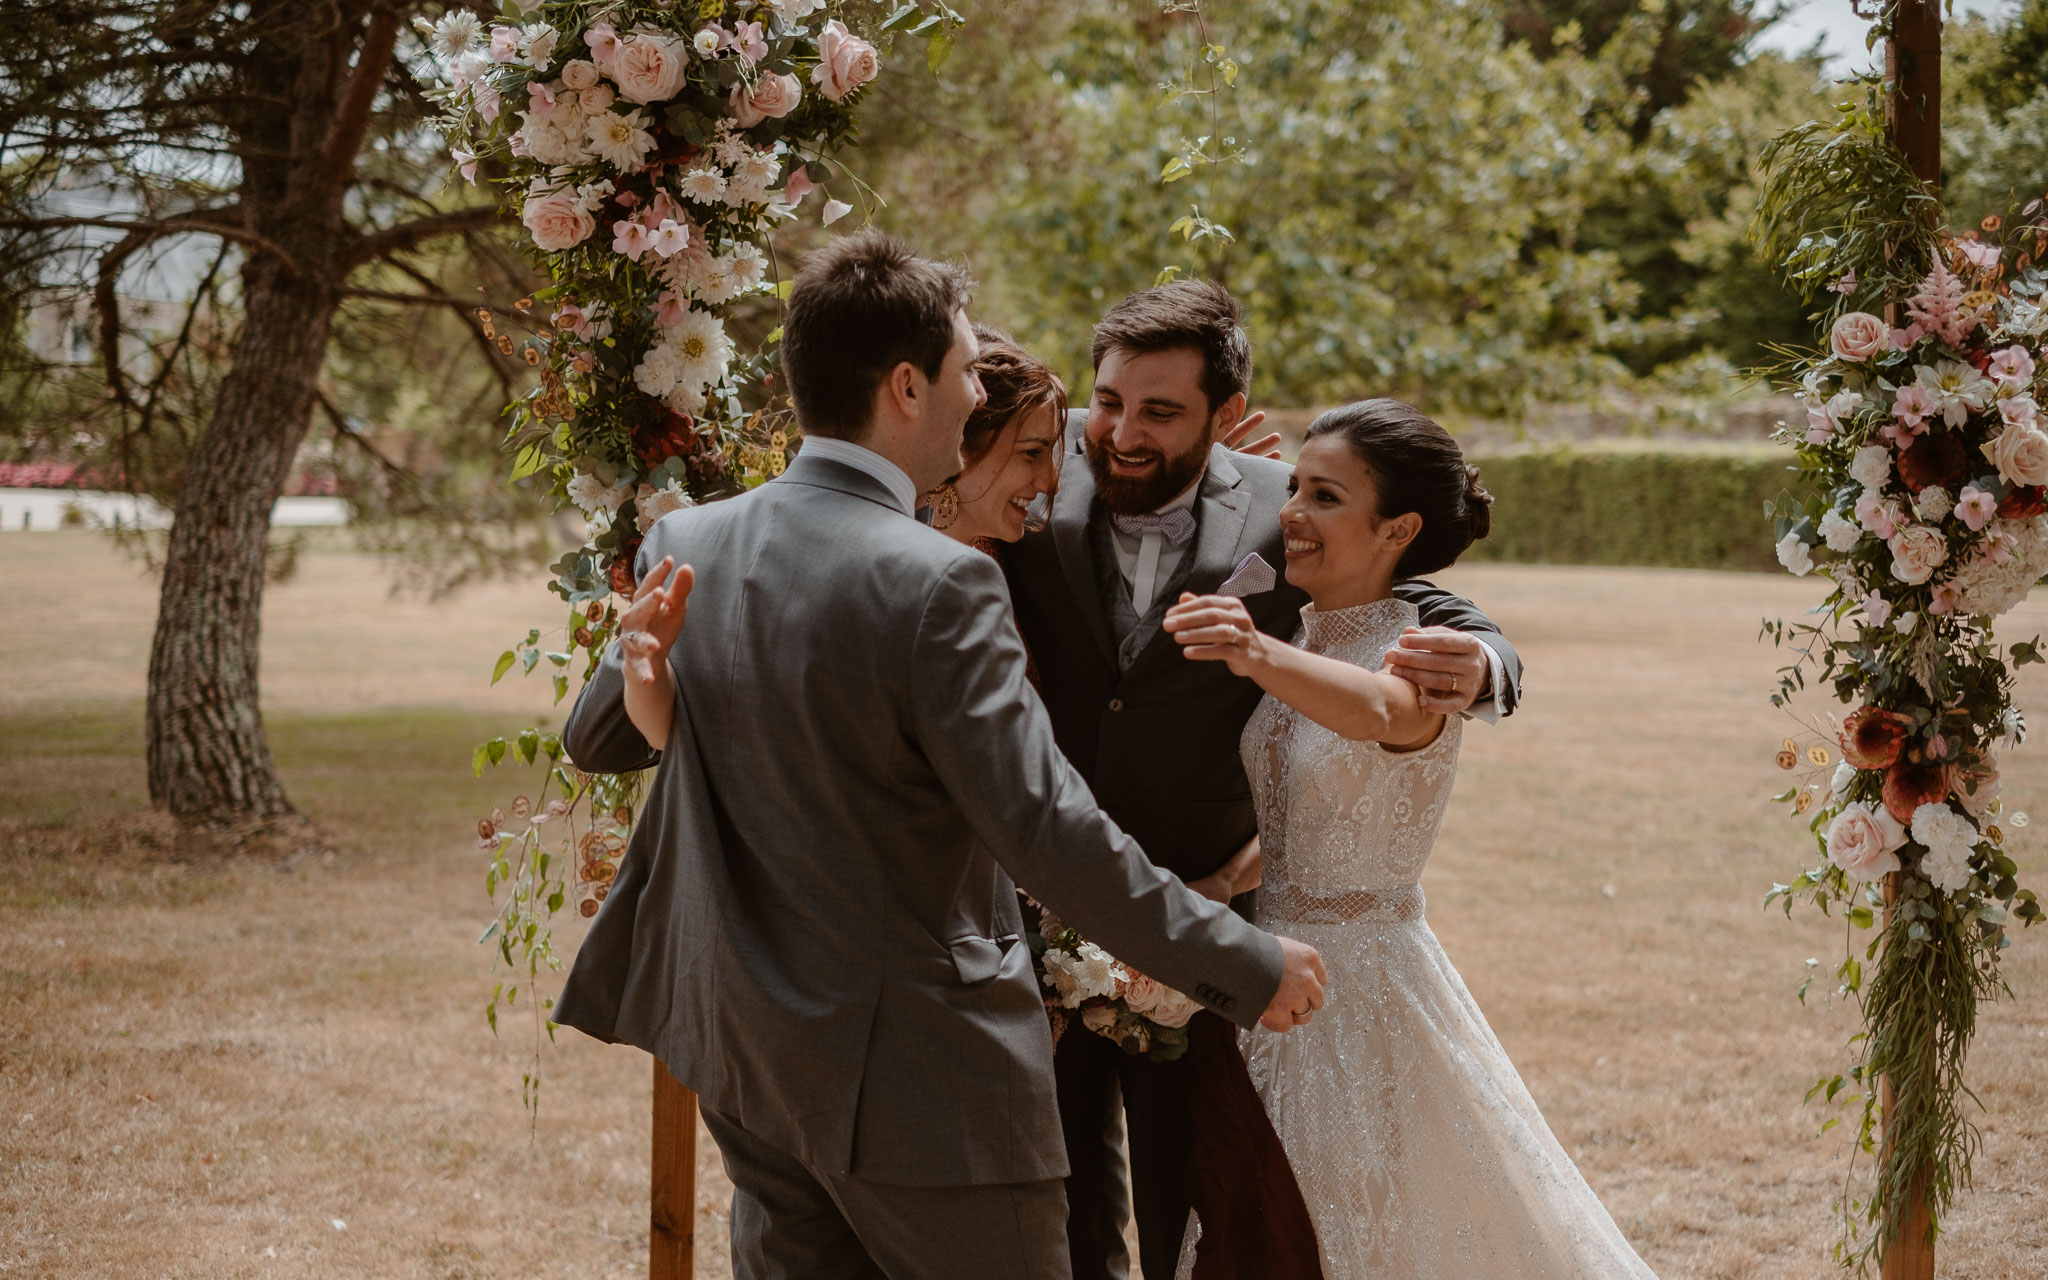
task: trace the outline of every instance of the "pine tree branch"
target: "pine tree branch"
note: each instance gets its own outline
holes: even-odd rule
[[[330,190],[347,185],[353,175],[356,160],[368,128],[376,98],[385,81],[393,59],[399,24],[396,10],[382,6],[372,13],[362,47],[324,148],[322,175]]]
[[[494,205],[476,205],[426,216],[363,235],[341,257],[341,267],[350,270],[377,259],[390,259],[434,238],[509,223],[509,218]]]

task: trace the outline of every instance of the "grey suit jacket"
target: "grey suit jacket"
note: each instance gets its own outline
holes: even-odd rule
[[[1070,414],[1068,450],[1048,530],[1030,535],[1008,549],[1005,564],[1022,634],[1039,666],[1043,695],[1059,745],[1090,785],[1106,812],[1159,863],[1187,880],[1211,874],[1256,833],[1256,817],[1239,751],[1239,736],[1262,694],[1254,682],[1231,674],[1223,662],[1189,662],[1169,635],[1156,630],[1127,672],[1116,661],[1117,643],[1102,598],[1087,526],[1097,505],[1091,473],[1077,450],[1085,412]],[[1215,447],[1198,495],[1198,528],[1185,590],[1202,595],[1220,587],[1244,557],[1257,551],[1277,572],[1285,566],[1279,520],[1292,467]],[[1519,693],[1520,663],[1493,623],[1470,602],[1420,579],[1396,583],[1395,594],[1417,606],[1423,623],[1482,633],[1503,659],[1507,687],[1500,691],[1503,711],[1511,711]],[[1272,590],[1243,600],[1257,627],[1271,635],[1293,636],[1307,595],[1282,581]]]
[[[620,874],[579,953],[553,1015],[558,1023],[654,1052],[705,1101],[764,1139],[823,1169],[905,1186],[1009,1182],[1062,1176],[1068,1171],[1055,1103],[1049,1034],[1011,878],[1113,953],[1245,1026],[1253,1024],[1279,984],[1280,944],[1161,872],[1102,812],[1060,750],[1034,690],[996,561],[900,514],[875,480],[831,460],[798,458],[783,476],[745,496],[669,515],[652,529],[638,556],[642,574],[666,555],[699,569],[686,626],[671,655],[679,691],[674,726]],[[578,700],[563,736],[571,758],[585,770],[622,771],[651,763],[625,712],[616,646]]]

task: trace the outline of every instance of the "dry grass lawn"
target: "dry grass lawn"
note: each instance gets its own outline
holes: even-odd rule
[[[513,1024],[495,1041],[481,1019],[490,957],[474,943],[487,909],[469,825],[521,785],[515,777],[470,781],[466,753],[476,738],[552,712],[533,687],[485,689],[490,657],[556,608],[537,588],[477,589],[442,607],[388,598],[383,572],[356,555],[315,552],[268,606],[265,673],[275,748],[294,798],[332,834],[335,852],[282,862],[178,847],[143,807],[138,706],[153,603],[150,585],[88,534],[0,537],[0,637],[18,673],[0,695],[0,1276],[449,1277],[636,1275],[645,1267],[647,1059],[573,1036],[548,1053],[541,1122],[530,1132],[518,1099],[526,1040]],[[1754,643],[1757,617],[1805,608],[1810,585],[1748,575],[1487,567],[1448,576],[1503,621],[1531,666],[1527,707],[1505,726],[1468,733],[1465,775],[1428,882],[1433,922],[1565,1144],[1660,1276],[1739,1280],[1826,1275],[1830,1203],[1844,1185],[1848,1143],[1800,1093],[1839,1057],[1852,1020],[1826,1000],[1793,1001],[1805,957],[1837,954],[1840,928],[1760,910],[1761,890],[1801,857],[1797,827],[1761,798],[1783,783],[1770,758],[1792,726],[1764,703],[1774,657]],[[1941,1275],[1959,1280],[2034,1280],[2048,1273],[2047,963],[2039,930],[2008,953],[2018,1000],[1986,1011],[1971,1070],[1986,1107],[1976,1181],[1941,1246]],[[725,1274],[722,1183],[705,1144],[699,1274]],[[2009,761],[2007,793],[2048,812],[2048,744]],[[2019,847],[2037,888],[2046,869],[2033,827]],[[2048,607],[2034,603],[2013,626],[2048,627]],[[2048,688],[2033,681],[2022,695],[2040,720]]]

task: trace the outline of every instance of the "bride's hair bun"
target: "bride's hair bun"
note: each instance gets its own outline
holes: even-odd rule
[[[1466,516],[1474,541],[1486,538],[1490,532],[1491,508],[1494,501],[1493,495],[1481,484],[1478,466],[1468,463],[1463,466],[1466,478],[1465,495]]]
[[[1320,415],[1309,427],[1308,438],[1335,437],[1346,441],[1377,481],[1380,519],[1411,513],[1421,516],[1422,526],[1396,566],[1396,576],[1406,578],[1434,572],[1453,564],[1472,542],[1490,532],[1492,497],[1479,482],[1477,468],[1467,463],[1455,441],[1442,426],[1405,402],[1382,398],[1351,403]]]

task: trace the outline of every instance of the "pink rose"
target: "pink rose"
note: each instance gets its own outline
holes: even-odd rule
[[[874,46],[850,33],[843,23],[835,19],[829,22],[818,38],[820,61],[812,77],[826,97],[839,102],[878,74],[879,58]]]
[[[1948,553],[1946,541],[1937,530],[1923,525],[1900,528],[1888,542],[1893,558],[1891,569],[1894,577],[1909,585],[1924,583],[1932,577],[1934,569],[1946,561]]]
[[[1201,1007],[1196,1001],[1182,993],[1168,988],[1162,998],[1146,1016],[1152,1021],[1164,1027],[1175,1028],[1184,1026]]]
[[[1122,998],[1133,1013],[1149,1015],[1166,996],[1168,989],[1150,976],[1134,971],[1130,971]]]
[[[785,118],[799,103],[802,93],[800,82],[794,74],[762,75],[751,88],[743,81],[733,87],[729,100],[729,110],[739,127],[750,128],[769,118]]]
[[[684,84],[687,65],[687,50],[681,45],[665,37],[644,32],[622,42],[608,69],[621,97],[638,104],[658,103],[674,96]]]
[[[2034,427],[2015,424],[2007,426],[1998,437],[1985,447],[1985,451],[2005,479],[2016,486],[2033,486],[2048,484],[2048,435]]]
[[[804,198],[816,185],[809,174],[807,165],[799,164],[790,174],[785,182],[783,198],[785,202],[793,206],[800,203]]]
[[[568,88],[579,92],[595,86],[598,80],[598,71],[594,62],[583,59],[572,59],[564,64],[561,74],[561,82]]]
[[[1876,491],[1866,489],[1855,505],[1855,516],[1864,528],[1881,539],[1889,540],[1897,530],[1898,526],[1904,518],[1903,512],[1896,502],[1883,499]]]
[[[1895,853],[1906,841],[1905,827],[1884,809],[1874,809],[1861,801],[1847,804],[1829,826],[1825,838],[1829,859],[1852,878],[1863,881],[1874,881],[1891,872],[1899,870],[1901,864]]]
[[[1890,329],[1880,317],[1861,312],[1850,312],[1842,315],[1835,321],[1830,334],[1830,345],[1835,355],[1845,360],[1860,362],[1869,360],[1889,345]]]
[[[522,221],[532,235],[535,245],[544,251],[554,252],[568,249],[588,238],[596,229],[596,219],[585,209],[573,188],[561,188],[538,195],[530,190],[522,215]]]

